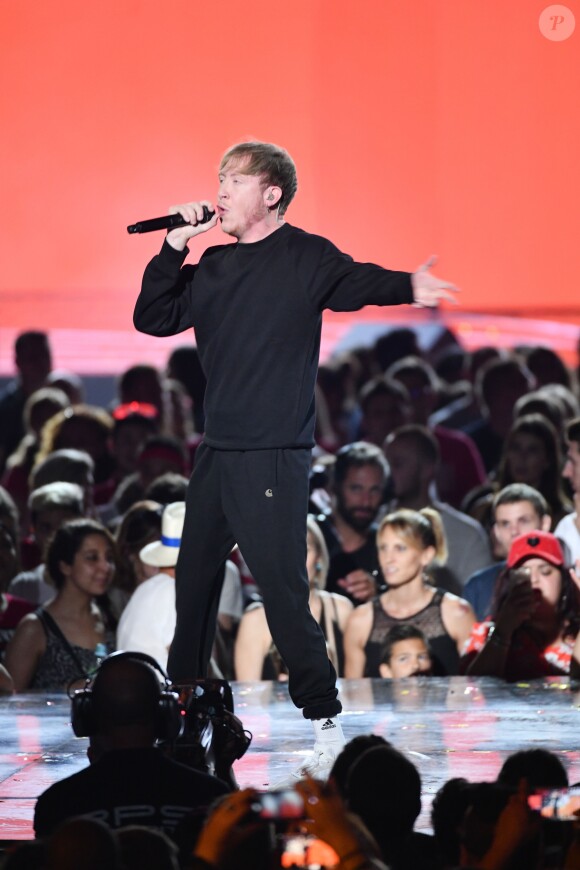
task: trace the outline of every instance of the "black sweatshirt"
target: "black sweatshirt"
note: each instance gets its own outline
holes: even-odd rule
[[[193,327],[202,366],[207,377],[205,442],[213,448],[231,450],[312,447],[314,443],[314,389],[318,363],[323,309],[352,312],[368,304],[389,305],[413,302],[410,273],[389,271],[377,265],[357,263],[325,239],[284,223],[280,228],[259,242],[228,244],[207,249],[197,265],[182,265],[189,249],[179,252],[165,242],[160,253],[147,265],[134,313],[134,325],[139,331],[156,336],[171,336]]]

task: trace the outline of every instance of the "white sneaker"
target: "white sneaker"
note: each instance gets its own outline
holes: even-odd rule
[[[327,780],[336,759],[344,747],[346,742],[340,721],[336,716],[328,719],[311,720],[314,731],[315,740],[312,754],[290,773],[282,779],[271,784],[270,788],[288,788],[293,786],[298,780],[303,779],[305,775],[309,775],[316,779],[323,781]]]
[[[296,780],[300,780],[307,774],[318,780],[325,781],[327,780],[336,759],[344,747],[340,744],[335,744],[330,743],[315,743],[312,756],[301,764],[298,768],[294,770],[292,775]]]

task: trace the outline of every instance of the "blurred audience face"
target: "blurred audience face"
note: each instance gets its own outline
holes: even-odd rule
[[[21,381],[25,391],[29,394],[44,384],[52,366],[51,356],[47,338],[41,334],[30,334],[17,345],[15,356],[15,363],[20,375]]]
[[[575,494],[580,494],[580,446],[577,442],[569,441],[566,460],[563,472],[563,476],[570,481],[570,484]]]
[[[162,506],[155,500],[136,502],[125,514],[116,532],[116,541],[119,558],[118,568],[115,578],[115,583],[121,588],[131,592],[143,582],[158,573],[158,568],[144,563],[140,557],[141,550],[148,544],[159,540],[161,536],[161,516]]]
[[[84,391],[82,379],[79,376],[72,372],[60,369],[61,370],[53,370],[47,378],[47,383],[62,390],[67,396],[71,405],[81,404],[84,399]]]
[[[413,422],[420,424],[426,424],[430,416],[436,408],[438,397],[436,392],[432,387],[425,374],[422,370],[413,371],[409,370],[405,370],[393,375],[394,379],[398,381],[404,385],[408,391],[411,401],[409,419]]]
[[[520,535],[539,529],[549,532],[550,520],[549,516],[540,517],[530,501],[521,501],[498,505],[495,512],[495,521],[493,527],[493,533],[498,546],[496,550],[501,559],[507,557],[512,541]]]
[[[361,422],[361,429],[364,433],[364,440],[381,447],[387,435],[397,428],[409,422],[410,418],[409,408],[401,398],[393,395],[380,394],[369,399],[366,404]]]
[[[179,456],[171,457],[168,453],[167,455],[155,454],[146,448],[145,453],[140,456],[138,462],[138,469],[143,485],[145,489],[154,481],[166,473],[174,473],[179,474],[183,473],[183,461]]]
[[[518,432],[511,440],[506,455],[507,461],[513,482],[518,483],[526,483],[540,490],[543,475],[549,466],[549,459],[543,441],[530,433]]]
[[[498,366],[493,382],[489,384],[485,400],[487,415],[491,423],[500,425],[505,432],[510,430],[513,420],[513,409],[519,399],[536,386],[532,375],[522,365],[506,363],[506,366]]]
[[[53,396],[46,396],[34,402],[35,396],[42,396],[41,392],[34,393],[30,401],[33,402],[30,409],[29,420],[29,430],[37,436],[39,436],[44,425],[51,417],[68,406],[68,400],[64,392],[54,390]]]
[[[78,518],[78,514],[66,508],[58,507],[54,507],[46,510],[38,511],[34,518],[33,525],[35,539],[42,553],[46,553],[46,548],[53,535],[66,521]]]
[[[560,570],[555,566],[542,559],[529,559],[524,563],[525,569],[529,572],[532,588],[540,593],[545,602],[555,608],[559,602],[562,586],[562,579]]]
[[[68,449],[54,451],[38,466],[32,472],[31,490],[47,484],[61,481],[79,484],[83,491],[86,512],[90,513],[93,502],[94,477],[93,470],[94,464],[92,459],[86,452],[73,450],[71,455]]]
[[[98,424],[79,415],[74,415],[64,421],[60,429],[57,440],[57,448],[72,448],[84,451],[96,461],[100,459],[107,451],[107,435]]]
[[[558,605],[562,590],[562,576],[558,567],[541,558],[532,558],[526,560],[518,570],[518,573],[523,572],[527,575],[535,596],[536,607],[528,622],[532,622],[536,619],[544,616],[548,618],[554,611]]]
[[[157,566],[148,565],[141,560],[137,554],[134,554],[129,557],[134,569],[136,585],[139,585],[143,582],[160,573],[161,569]]]
[[[393,644],[390,660],[379,665],[380,674],[384,678],[399,679],[431,673],[432,665],[431,657],[425,641],[419,638],[407,638]]]
[[[114,570],[114,555],[110,543],[104,535],[96,534],[89,534],[84,539],[71,564],[61,562],[61,569],[68,582],[94,597],[102,595],[107,591],[112,582]]]
[[[415,498],[420,495],[424,488],[426,477],[430,480],[435,475],[435,469],[429,470],[410,439],[396,437],[385,446],[385,454],[390,467],[392,488],[395,498],[403,500]]]
[[[141,367],[136,367],[135,372],[128,383],[122,384],[120,399],[122,403],[136,402],[151,403],[157,408],[161,415],[163,411],[163,394],[161,377],[159,372],[152,367],[145,366]]]
[[[386,526],[378,537],[377,542],[379,564],[385,581],[390,588],[398,588],[415,579],[434,558],[435,552],[433,547],[428,547],[422,550],[412,544],[392,527]]]
[[[368,464],[349,468],[341,484],[335,488],[336,506],[336,511],[348,525],[360,532],[366,532],[375,519],[383,499],[384,483],[383,471],[377,466]]]
[[[148,437],[153,434],[151,422],[137,419],[125,422],[114,434],[112,440],[112,450],[119,468],[123,474],[128,475],[136,470],[138,457]]]

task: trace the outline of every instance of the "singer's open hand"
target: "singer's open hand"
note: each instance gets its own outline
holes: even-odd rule
[[[458,293],[458,288],[449,282],[443,281],[432,274],[429,270],[436,262],[436,257],[432,256],[412,274],[411,278],[414,300],[413,305],[420,307],[436,307],[441,301],[445,299],[457,305],[457,301],[454,294]]]
[[[209,201],[199,201],[169,207],[169,214],[180,214],[188,222],[189,226],[175,228],[167,233],[167,241],[174,249],[182,251],[187,246],[187,242],[193,237],[201,233],[206,232],[216,226],[218,221],[218,217],[217,212],[207,223],[200,223],[203,217],[203,207],[206,206],[210,211],[215,212],[215,206]]]

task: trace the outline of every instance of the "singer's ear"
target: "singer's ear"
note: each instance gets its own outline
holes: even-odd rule
[[[266,205],[270,209],[274,209],[279,202],[282,195],[282,191],[280,187],[271,185],[264,190],[264,197]]]

